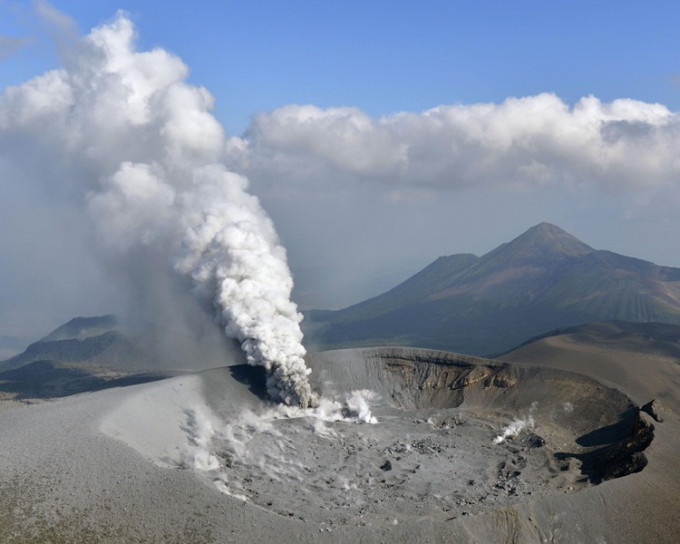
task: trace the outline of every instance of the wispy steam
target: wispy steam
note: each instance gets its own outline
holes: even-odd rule
[[[494,444],[500,444],[504,442],[509,438],[513,438],[519,435],[524,430],[534,428],[535,423],[533,415],[538,405],[538,403],[534,401],[530,407],[529,414],[523,418],[515,418],[512,422],[502,429],[501,433],[494,439]]]
[[[292,405],[307,406],[314,400],[307,378],[299,314],[290,299],[292,283],[285,252],[268,217],[257,199],[248,193],[248,179],[227,170],[222,161],[225,142],[222,128],[210,112],[214,101],[206,89],[186,84],[187,69],[180,59],[161,49],[135,51],[133,24],[120,12],[112,23],[97,28],[65,52],[64,67],[46,73],[19,86],[6,89],[0,99],[0,160],[26,175],[31,182],[58,195],[57,199],[84,211],[92,223],[97,250],[108,266],[129,270],[136,258],[163,263],[163,272],[151,265],[145,270],[153,276],[174,269],[203,304],[216,308],[216,319],[229,336],[239,339],[250,363],[264,366],[268,372],[268,392],[273,398]],[[13,153],[19,143],[31,150],[31,155]],[[67,24],[57,16],[57,31]]]
[[[504,442],[509,438],[517,437],[520,433],[520,432],[527,428],[533,428],[534,424],[534,420],[532,416],[528,416],[527,418],[521,419],[515,419],[508,425],[501,432],[494,440],[494,444],[500,444]]]
[[[324,397],[319,399],[318,405],[312,408],[278,405],[255,411],[245,409],[223,423],[204,405],[184,412],[187,418],[186,425],[181,428],[187,433],[189,447],[180,461],[181,465],[212,473],[214,485],[223,493],[248,501],[244,487],[244,483],[234,471],[239,472],[238,467],[244,468],[249,475],[263,473],[270,482],[277,481],[283,478],[299,480],[301,472],[309,470],[301,463],[299,450],[290,442],[295,436],[301,434],[309,437],[313,434],[338,446],[344,442],[344,438],[333,429],[333,424],[340,422],[346,424],[378,424],[378,419],[371,413],[371,404],[380,399],[377,394],[368,390],[353,390],[338,398]],[[302,425],[288,425],[298,420]],[[343,485],[347,491],[349,484],[346,480]],[[311,447],[308,438],[305,443]]]
[[[26,44],[28,40],[25,38],[20,38],[8,36],[0,35],[0,60],[10,56]]]

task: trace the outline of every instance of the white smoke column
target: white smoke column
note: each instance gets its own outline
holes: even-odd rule
[[[197,189],[183,196],[183,204],[190,212],[183,217],[186,229],[182,242],[182,254],[175,267],[182,274],[192,276],[197,296],[213,300],[218,310],[217,317],[224,326],[226,334],[239,340],[250,364],[263,366],[268,370],[267,389],[270,396],[287,404],[306,407],[314,402],[307,378],[310,371],[305,365],[300,326],[301,316],[290,299],[293,283],[286,261],[285,250],[278,243],[272,223],[261,208],[258,200],[246,193],[247,181],[244,177],[228,172],[222,166],[211,165],[196,171]]]
[[[507,426],[502,431],[494,440],[494,444],[501,444],[507,439],[518,435],[526,428],[533,428],[534,424],[534,420],[531,415],[524,419],[515,419]]]
[[[376,417],[372,416],[370,406],[368,401],[376,399],[378,395],[368,390],[358,390],[356,391],[352,391],[346,398],[347,411],[350,416],[354,416],[360,421],[365,423],[376,424],[378,421]]]
[[[135,51],[133,24],[120,12],[112,23],[95,29],[68,53],[64,67],[5,90],[0,99],[0,168],[5,162],[31,174],[36,183],[64,185],[62,194],[84,207],[93,225],[99,251],[104,260],[123,269],[141,255],[161,256],[161,261],[191,283],[199,301],[214,305],[216,319],[228,335],[239,340],[250,364],[264,366],[268,373],[267,388],[271,398],[305,408],[316,401],[310,388],[300,327],[301,315],[290,299],[292,280],[285,254],[270,220],[257,199],[248,193],[248,180],[224,168],[225,139],[222,128],[210,112],[214,101],[207,90],[186,84],[187,68],[179,59],[160,49],[144,52]],[[21,146],[31,151],[16,153]]]
[[[529,413],[524,419],[516,418],[508,425],[501,432],[494,440],[494,444],[500,444],[504,442],[509,438],[518,436],[525,428],[534,428],[535,422],[533,416],[538,404],[535,400],[530,407]]]

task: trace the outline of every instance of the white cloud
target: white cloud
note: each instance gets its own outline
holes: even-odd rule
[[[63,34],[71,34],[74,38],[77,33],[77,25],[73,19],[66,14],[58,10],[48,2],[45,0],[36,0],[34,3],[36,13],[45,23],[52,26],[59,32]]]
[[[663,242],[669,229],[677,228],[680,215],[680,115],[663,106],[623,98],[606,103],[590,95],[570,106],[553,94],[546,93],[494,103],[442,105],[420,113],[401,112],[374,119],[356,107],[330,108],[290,105],[257,115],[243,137],[229,139],[224,149],[229,165],[246,175],[276,221],[300,277],[319,278],[317,288],[298,292],[306,306],[336,307],[361,300],[390,287],[441,255],[468,251],[481,254],[541,221],[553,221],[593,245],[665,264],[677,264],[677,253]],[[385,270],[404,271],[389,278]]]
[[[484,184],[568,184],[591,183],[605,190],[647,188],[677,182],[680,177],[680,162],[676,157],[680,117],[663,106],[625,99],[604,103],[592,96],[583,98],[571,108],[552,93],[520,98],[510,98],[499,104],[484,104],[440,106],[421,113],[399,113],[377,119],[371,118],[357,108],[336,108],[322,109],[312,106],[288,106],[256,116],[238,150],[233,142],[228,149],[234,163],[259,176],[287,173],[290,182],[334,180],[344,175],[365,181],[447,190]]]

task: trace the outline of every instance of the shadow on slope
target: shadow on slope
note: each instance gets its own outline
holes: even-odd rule
[[[229,372],[234,379],[240,383],[248,386],[249,391],[261,401],[269,401],[266,388],[266,371],[264,367],[258,366],[254,366],[247,364],[241,364],[228,367]]]
[[[620,477],[640,471],[647,465],[647,459],[643,452],[652,442],[654,435],[654,426],[641,419],[639,408],[631,408],[623,414],[617,423],[588,432],[576,439],[576,443],[583,447],[603,446],[581,453],[559,452],[555,454],[557,459],[565,460],[572,458],[580,461],[582,472],[594,485],[606,480]]]

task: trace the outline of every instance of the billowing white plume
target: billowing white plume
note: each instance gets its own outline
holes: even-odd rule
[[[274,399],[306,408],[316,398],[310,389],[299,322],[303,319],[290,299],[292,281],[285,254],[272,223],[256,198],[248,193],[248,179],[227,170],[223,164],[225,140],[222,128],[211,113],[213,99],[205,89],[186,84],[187,68],[179,59],[161,49],[144,52],[135,51],[133,24],[120,12],[112,23],[95,29],[69,52],[64,67],[5,90],[0,99],[0,163],[15,164],[30,179],[47,186],[61,186],[61,197],[77,203],[92,223],[97,246],[105,261],[125,267],[135,256],[152,253],[189,282],[200,301],[214,305],[217,319],[228,335],[240,341],[250,364],[264,366],[268,372],[268,392]],[[17,142],[24,142],[31,153],[16,154]]]
[[[181,273],[192,277],[197,295],[213,300],[218,310],[218,318],[224,326],[227,334],[239,340],[250,364],[265,366],[268,372],[267,389],[271,397],[292,405],[308,406],[313,399],[307,379],[309,369],[305,366],[300,323],[301,317],[290,297],[293,283],[286,261],[285,251],[278,243],[272,223],[261,208],[258,200],[245,192],[248,180],[214,165],[196,172],[200,182],[195,191],[185,195],[184,204],[190,212],[183,215],[185,231],[180,255],[175,268]]]

